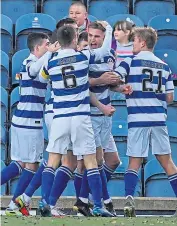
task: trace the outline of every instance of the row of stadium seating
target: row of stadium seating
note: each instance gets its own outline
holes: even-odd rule
[[[27,35],[31,32],[37,32],[41,31],[46,32],[50,35],[53,30],[55,29],[56,25],[56,20],[51,16],[46,14],[32,13],[21,16],[16,22],[15,27],[15,32],[13,32],[13,24],[11,19],[4,15],[1,15],[1,22],[2,20],[1,29],[1,49],[9,55],[12,55],[16,51],[27,48]],[[174,15],[170,16],[165,15],[161,16],[157,16],[151,19],[147,24],[152,27],[158,31],[159,38],[157,44],[155,48],[158,49],[172,49],[177,51],[177,16]],[[128,18],[134,22],[138,26],[144,26],[143,21],[135,15],[125,14],[118,14],[113,16],[105,18],[112,26],[119,20],[124,20]],[[89,15],[89,20],[94,21],[98,19],[93,16]],[[67,14],[63,15],[66,16]]]
[[[153,17],[157,15],[174,15],[176,11],[176,6],[175,0],[116,0],[81,0],[87,6],[88,13],[96,17],[100,20],[104,20],[108,17],[118,14],[125,14],[130,13],[136,15],[147,25],[148,21]],[[11,18],[14,25],[18,18],[23,15],[30,13],[36,13],[34,12],[44,13],[49,15],[53,17],[57,20],[59,20],[68,14],[69,7],[73,1],[71,0],[26,0],[25,3],[21,0],[1,0],[2,8],[2,14],[6,15]]]
[[[146,197],[175,197],[174,193],[171,187],[167,177],[164,171],[156,159],[152,159],[154,160],[149,161],[144,167],[139,170],[139,179],[135,192],[135,196],[140,197],[144,195]],[[126,157],[122,157],[124,158],[121,158],[122,163],[116,170],[114,174],[108,184],[108,189],[111,196],[124,196],[124,191],[125,187],[124,180],[124,174],[128,166],[128,158]],[[13,195],[15,191],[18,180],[18,178],[14,178],[14,179],[9,182],[9,183],[2,186],[1,191],[1,195],[6,195],[8,190],[9,191],[9,195]],[[62,195],[65,196],[75,196],[75,191],[74,186],[73,179],[71,179]],[[34,196],[40,196],[41,194],[41,188],[40,188],[35,192]],[[1,171],[5,166],[5,165],[3,161],[1,161]],[[175,161],[176,165],[177,163],[177,158]],[[7,191],[7,187],[8,185],[8,189]]]
[[[19,73],[24,59],[28,57],[29,53],[29,51],[28,49],[24,49],[15,53],[12,57],[11,63],[8,56],[5,52],[1,51],[0,50],[1,62],[1,86],[5,88],[5,89],[9,88],[8,89],[15,85],[19,83],[19,81],[15,79],[16,77],[16,73]],[[176,61],[177,57],[177,51],[165,49],[161,49],[163,50],[157,50],[155,51],[155,55],[157,56],[169,65],[172,71],[173,76],[173,80],[177,80],[177,65]]]

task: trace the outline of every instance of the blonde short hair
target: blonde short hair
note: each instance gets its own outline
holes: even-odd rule
[[[157,41],[158,35],[157,37],[157,32],[151,27],[135,27],[133,33],[133,37],[135,37],[135,36],[140,38],[142,40],[146,42],[146,45],[148,49],[153,49]]]

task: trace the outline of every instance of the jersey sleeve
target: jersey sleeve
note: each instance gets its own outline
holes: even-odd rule
[[[166,82],[165,87],[165,89],[166,93],[170,93],[174,92],[174,84],[173,83],[171,70],[170,69],[169,75]]]
[[[50,52],[48,52],[46,53],[35,62],[33,61],[28,62],[26,66],[26,71],[27,71],[30,78],[35,78],[39,73],[42,66],[47,59],[47,62],[50,57],[51,57],[52,53]]]
[[[39,78],[40,82],[44,83],[48,83],[49,79],[48,64],[48,60],[46,59],[43,65],[40,70],[39,74]]]
[[[115,68],[115,72],[121,77],[121,80],[122,78],[124,82],[127,75],[128,76],[130,71],[130,67],[132,60],[132,58],[127,57],[125,60],[120,63],[118,67]]]

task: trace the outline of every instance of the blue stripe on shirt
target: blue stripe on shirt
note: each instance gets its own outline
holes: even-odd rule
[[[148,78],[149,80],[149,75],[145,74],[141,74],[139,75],[129,75],[127,78],[128,83],[142,83],[143,79],[144,79]],[[158,84],[159,82],[159,77],[157,76],[153,76],[153,81],[150,83],[154,84]],[[165,85],[167,81],[163,76],[162,79],[162,85]]]
[[[43,129],[43,127],[39,126],[38,127],[36,126],[37,127],[33,126],[28,126],[18,125],[13,123],[11,124],[15,127],[29,129]]]
[[[139,106],[141,107],[136,106],[136,108],[134,105],[133,107],[129,107],[127,108],[128,114],[136,114],[140,113],[141,114],[145,113],[149,114],[154,113],[163,113],[167,114],[166,113],[165,109],[161,106]]]
[[[108,96],[108,97],[103,99],[99,99],[99,100],[102,104],[106,105],[110,104],[111,100],[110,102],[110,96]],[[91,104],[90,103],[91,107],[97,107],[95,106]]]
[[[75,87],[77,88],[73,88],[65,89],[67,88],[61,89],[57,89],[53,88],[54,95],[57,96],[64,96],[69,95],[78,94],[82,92],[87,90],[89,87],[89,83],[87,82],[86,84]]]
[[[21,80],[21,84],[20,82],[21,87],[30,87],[40,89],[46,89],[47,87],[47,83],[41,83],[40,81],[36,81],[31,79],[29,80]]]
[[[162,126],[166,126],[166,122],[164,121],[141,121],[139,122],[129,122],[128,125],[128,129],[132,128],[141,127],[147,127]]]
[[[85,69],[84,69],[76,71],[71,71],[65,72],[65,76],[66,75],[74,74],[76,77],[77,78],[85,77],[88,73],[88,67]],[[63,80],[63,76],[60,72],[59,74],[50,75],[51,82],[52,81],[61,81]]]
[[[82,104],[90,104],[90,98],[89,96],[84,99],[76,101],[71,101],[57,102],[53,102],[53,108],[55,109],[66,108],[77,107]]]
[[[140,59],[142,60],[138,59],[133,59],[131,63],[131,67],[143,67],[154,68],[164,70],[168,72],[169,72],[169,68],[168,65],[163,64],[163,63],[151,61],[150,60],[146,60]]]
[[[108,61],[111,59],[113,63],[115,62],[115,58],[112,56],[106,56],[104,57],[100,60],[95,61],[91,64],[89,64],[89,66],[92,66],[92,64],[95,65],[96,64],[109,63]]]
[[[120,61],[119,67],[123,67],[126,71],[127,76],[128,75],[130,71],[130,66],[128,65],[129,64],[124,61],[122,61],[121,63]]]
[[[73,63],[75,63],[80,62],[88,60],[89,59],[85,56],[87,55],[85,55],[81,53],[82,54],[72,56],[66,57],[59,59],[49,61],[48,66],[47,70],[48,68],[48,70],[55,67],[60,66],[64,65],[63,66]]]
[[[90,115],[90,112],[75,112],[73,113],[64,114],[56,115],[54,116],[54,120],[56,118],[65,117],[69,117],[81,115]]]
[[[31,118],[39,119],[43,118],[43,111],[32,111],[22,110],[16,109],[14,114],[16,117]]]
[[[41,97],[33,95],[21,95],[20,98],[19,102],[26,103],[39,103],[43,104],[45,100],[45,97]]]
[[[130,95],[126,95],[126,99],[134,99],[143,98],[141,99],[146,98],[155,98],[162,101],[166,101],[166,94],[162,93],[164,94],[157,94],[153,92],[148,92],[136,91],[132,91],[134,92]]]
[[[90,91],[94,93],[102,93],[106,90],[108,89],[108,85],[104,85],[102,86],[94,86],[90,87]]]

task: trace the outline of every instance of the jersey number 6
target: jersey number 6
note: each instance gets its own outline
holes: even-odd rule
[[[154,91],[153,88],[147,88],[146,86],[148,81],[150,84],[153,80],[153,71],[149,69],[143,69],[142,72],[144,74],[149,75],[149,78],[146,78],[142,80],[142,91],[147,92],[152,92]],[[157,71],[158,77],[158,85],[156,91],[155,89],[155,93],[162,93],[162,89],[161,91],[162,85],[162,71]]]
[[[77,86],[76,77],[73,73],[72,75],[72,71],[74,71],[74,67],[72,66],[67,66],[62,68],[62,73],[64,85],[64,87],[68,89],[69,88],[75,88]]]

